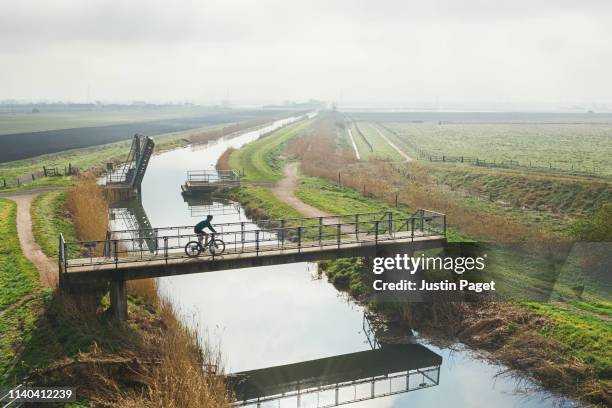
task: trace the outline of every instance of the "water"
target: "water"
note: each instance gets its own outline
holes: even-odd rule
[[[299,263],[285,265],[160,278],[160,290],[175,306],[182,320],[199,332],[200,336],[222,347],[226,372],[250,370],[364,351],[371,349],[364,327],[364,312],[361,307],[348,300],[323,279],[316,279],[316,264]],[[453,406],[460,407],[494,406],[499,407],[536,407],[573,406],[572,401],[551,399],[548,393],[536,390],[524,396],[513,378],[496,376],[503,368],[476,358],[466,351],[451,351],[426,344],[427,348],[443,357],[439,385],[411,392],[354,403],[351,407]],[[229,147],[237,148],[258,138],[261,133],[283,125],[277,121],[270,129],[248,132],[238,137],[201,147],[189,147],[164,153],[152,158],[143,183],[142,201],[145,212],[152,226],[193,225],[209,212],[215,214],[214,223],[233,222],[247,219],[243,210],[235,204],[216,199],[193,206],[184,201],[180,193],[180,186],[185,180],[187,170],[213,169],[218,157]]]

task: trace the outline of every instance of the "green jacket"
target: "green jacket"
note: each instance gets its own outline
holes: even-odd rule
[[[200,233],[206,228],[210,229],[213,233],[216,233],[216,230],[212,227],[211,223],[207,220],[202,220],[204,221],[201,221],[195,225],[194,230],[195,233]]]

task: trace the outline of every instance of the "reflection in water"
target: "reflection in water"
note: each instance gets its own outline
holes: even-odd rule
[[[381,348],[290,364],[236,373],[228,376],[228,384],[235,393],[238,402],[236,406],[259,406],[276,402],[282,406],[294,405],[298,407],[329,407],[390,396],[439,385],[442,357],[420,344],[398,344],[396,345],[385,345]]]
[[[208,194],[203,194],[187,195],[183,194],[182,196],[192,217],[204,217],[207,215],[240,215],[240,204],[221,198],[213,197]]]

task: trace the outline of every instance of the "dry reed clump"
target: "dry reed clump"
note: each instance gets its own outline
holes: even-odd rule
[[[91,174],[85,174],[79,178],[76,185],[68,191],[66,204],[76,228],[78,238],[82,240],[101,240],[105,239],[108,227],[108,203],[104,195],[103,187],[97,184],[95,177]]]
[[[149,305],[155,308],[159,307],[159,303],[158,286],[157,279],[153,278],[144,279],[132,280],[127,282],[127,288],[129,293],[133,295],[137,296],[141,298]]]
[[[199,342],[197,336],[176,318],[171,305],[166,301],[158,300],[158,308],[131,307],[130,318],[127,325],[115,326],[96,317],[84,313],[70,297],[58,293],[54,299],[55,306],[46,319],[51,330],[55,330],[58,320],[64,325],[63,331],[73,336],[93,336],[93,343],[88,349],[70,357],[57,358],[46,368],[34,371],[31,377],[33,382],[50,386],[77,386],[79,397],[87,400],[92,406],[107,407],[229,407],[231,398],[226,389],[223,376],[215,373],[221,373],[220,354]],[[62,339],[55,349],[62,350]],[[147,285],[149,292],[153,286]],[[215,367],[216,371],[206,367]]]
[[[118,406],[129,407],[195,407],[218,408],[231,406],[222,375],[218,377],[214,371],[220,371],[219,364],[220,360],[219,353],[214,351],[200,343],[196,335],[177,320],[170,304],[165,301],[160,301],[159,317],[164,326],[162,335],[158,334],[154,352],[159,360],[159,364],[149,366],[141,374],[141,380],[145,385],[140,392],[131,392],[123,395],[117,402]]]
[[[226,171],[231,170],[230,163],[229,165],[229,160],[231,155],[236,149],[232,147],[227,148],[224,152],[219,158],[216,164],[216,169],[222,171]]]

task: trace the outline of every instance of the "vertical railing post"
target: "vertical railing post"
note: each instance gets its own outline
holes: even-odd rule
[[[393,214],[390,210],[388,213],[387,211],[388,217],[388,234],[392,236],[393,234]]]
[[[341,224],[338,223],[336,226],[337,244],[338,248],[340,248],[341,240]]]
[[[360,223],[359,218],[359,214],[355,214],[355,231],[356,241],[359,241]]]
[[[118,240],[115,239],[114,242],[114,257],[116,268],[118,267]]]
[[[414,236],[415,225],[415,221],[414,217],[411,217],[410,222],[411,220],[411,227],[410,225],[411,233],[411,237],[413,240]]]
[[[256,231],[255,231],[256,249],[256,256],[258,256],[259,250],[259,241],[260,231],[258,230]]]
[[[283,218],[281,221],[281,246],[284,247],[285,235],[285,221]]]
[[[424,211],[422,208],[420,211],[419,209],[420,223],[420,228],[422,234],[424,230]]]
[[[323,217],[319,217],[319,225],[318,232],[319,244],[321,247],[322,243],[323,223]]]
[[[446,213],[445,215],[444,213],[443,220],[443,233],[444,237],[446,237],[447,225]]]
[[[375,223],[375,242],[377,245],[378,241],[379,229],[379,225],[380,221],[378,220],[376,220]]]
[[[244,252],[245,232],[245,223],[243,222],[241,222],[241,251]]]
[[[302,228],[300,225],[297,229],[298,241],[298,253],[302,252],[301,251],[301,246],[302,232]]]
[[[166,264],[168,263],[168,236],[164,236],[164,256]]]

